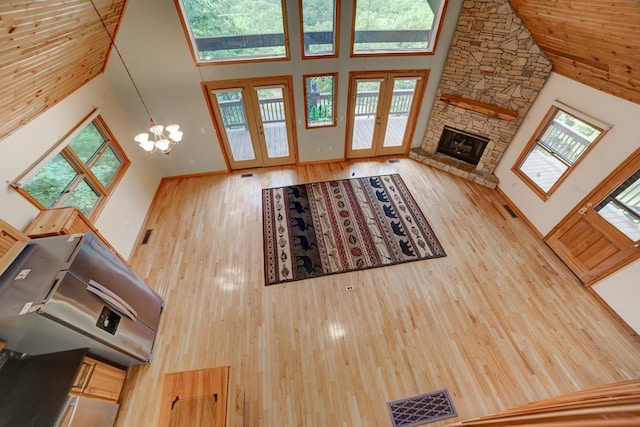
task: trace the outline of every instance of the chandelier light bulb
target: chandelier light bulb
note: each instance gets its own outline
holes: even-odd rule
[[[135,136],[134,139],[137,142],[141,145],[145,143],[149,140],[149,135],[146,133],[142,133]]]
[[[145,150],[145,151],[150,152],[154,150],[155,145],[154,141],[151,140],[147,140],[147,141],[140,143],[140,147]]]
[[[180,126],[176,124],[174,124],[166,126],[165,130],[170,134],[174,133],[178,131]]]
[[[181,141],[183,136],[183,132],[179,131],[177,131],[172,133],[168,136],[175,142],[177,142],[176,143]]]
[[[161,139],[155,142],[155,147],[160,151],[166,152],[169,149],[170,145],[170,141],[167,139]]]

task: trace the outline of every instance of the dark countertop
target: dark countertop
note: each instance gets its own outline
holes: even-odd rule
[[[59,414],[63,408],[75,377],[88,350],[80,349],[35,356],[29,356],[21,359],[13,358],[7,359],[0,370],[0,427],[49,427],[54,425]]]

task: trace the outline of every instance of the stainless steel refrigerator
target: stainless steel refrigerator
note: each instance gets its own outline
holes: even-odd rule
[[[91,353],[123,366],[129,366],[149,362],[164,303],[160,297],[95,235],[90,232],[86,234],[67,235],[33,239],[5,272],[0,277],[0,339],[5,340],[7,348],[32,355],[89,347]]]

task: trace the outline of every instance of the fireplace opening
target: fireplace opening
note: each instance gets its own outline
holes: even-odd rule
[[[475,166],[477,165],[490,139],[445,126],[439,141],[437,151],[460,160],[471,164]]]

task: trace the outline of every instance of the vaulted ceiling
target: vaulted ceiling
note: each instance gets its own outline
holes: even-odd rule
[[[590,86],[640,104],[640,0],[619,0],[615,1],[593,0],[509,0],[541,48],[553,63],[553,71]]]
[[[90,0],[22,0],[0,2],[0,118],[0,139],[11,133],[66,97],[103,71],[109,54],[111,42]],[[116,30],[127,0],[92,0],[113,36]]]
[[[17,0],[0,3],[0,120],[0,139],[8,135],[70,94],[103,71],[110,51],[110,41],[90,0]],[[593,87],[640,104],[640,0],[509,0],[553,64],[555,72]],[[126,0],[93,0],[111,33],[115,34],[125,7]]]

